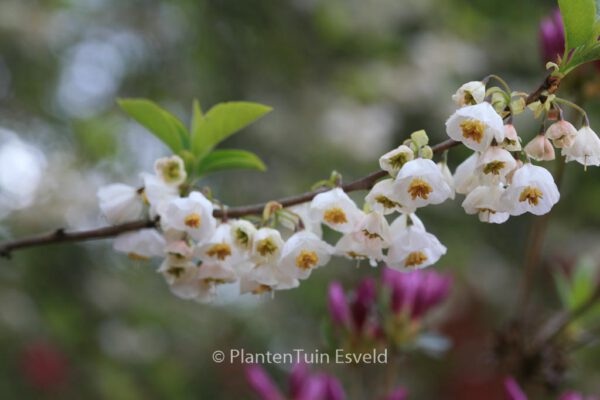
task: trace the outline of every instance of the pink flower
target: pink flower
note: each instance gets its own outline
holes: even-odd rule
[[[329,287],[328,294],[328,306],[331,318],[335,324],[338,324],[342,326],[349,327],[351,321],[350,310],[348,304],[342,285],[338,282],[332,282]]]
[[[552,14],[541,21],[539,30],[540,36],[540,43],[544,62],[553,61],[551,62],[556,62],[559,56],[563,55],[565,48],[565,38],[563,25],[560,11],[557,9],[552,12]]]
[[[383,281],[385,285],[389,286],[392,292],[391,297],[391,304],[392,310],[396,313],[407,312],[412,319],[419,319],[431,309],[447,298],[451,287],[452,281],[450,277],[431,270],[419,270],[408,272],[400,272],[386,267],[383,272]]]
[[[526,395],[521,388],[516,380],[512,377],[507,377],[504,381],[504,385],[507,397],[506,396],[507,400],[528,400]]]

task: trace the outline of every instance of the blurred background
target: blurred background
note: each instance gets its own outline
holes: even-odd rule
[[[425,128],[435,144],[445,138],[444,120],[455,108],[449,96],[463,83],[494,73],[503,76],[514,90],[531,91],[546,76],[538,38],[539,21],[557,5],[553,1],[425,0],[247,0],[1,0],[0,5],[0,239],[16,238],[59,227],[85,229],[104,225],[94,196],[98,187],[111,181],[139,185],[139,171],[151,171],[155,159],[169,150],[118,110],[115,101],[118,97],[148,97],[189,122],[192,99],[198,98],[205,109],[227,99],[255,101],[274,106],[273,113],[226,142],[224,147],[252,149],[268,163],[268,172],[226,172],[205,181],[225,204],[241,205],[299,193],[337,169],[348,182],[378,168],[377,157],[400,143],[414,130]],[[112,251],[110,240],[83,244],[50,246],[16,253],[11,260],[0,259],[0,399],[64,398],[69,399],[211,399],[254,398],[244,378],[243,365],[214,365],[210,356],[215,349],[243,348],[253,352],[322,348],[328,282],[337,279],[349,289],[364,276],[379,276],[379,270],[340,259],[315,273],[296,290],[276,293],[275,298],[224,300],[214,305],[203,305],[174,298],[155,269],[157,264],[132,261]],[[458,199],[419,212],[426,225],[450,250],[435,268],[455,276],[451,299],[435,317],[436,330],[448,336],[454,345],[442,358],[411,354],[402,365],[397,380],[417,399],[503,399],[501,379],[491,359],[491,334],[504,325],[518,305],[514,304],[532,215],[513,218],[501,226],[487,226],[464,214]],[[560,203],[553,209],[533,299],[536,318],[544,317],[561,308],[551,271],[569,268],[584,259],[598,268],[600,228],[600,171],[592,167],[586,172],[578,165],[567,165]],[[593,347],[569,355],[568,386],[590,393],[600,393],[600,357]],[[566,79],[563,94],[585,106],[595,127],[600,127],[599,104],[593,95],[597,72],[592,66]],[[347,368],[319,367],[337,375],[344,384],[380,373],[379,367]],[[539,127],[526,115],[514,122],[523,138],[533,137]],[[469,152],[458,148],[450,151],[449,162],[453,169]],[[276,380],[285,381],[284,367],[268,366]]]

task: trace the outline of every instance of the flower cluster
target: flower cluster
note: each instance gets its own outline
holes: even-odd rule
[[[535,165],[530,161],[549,161],[555,159],[555,148],[560,149],[567,162],[576,161],[586,166],[600,164],[600,139],[590,127],[584,112],[576,105],[551,95],[543,102],[537,101],[529,105],[536,115],[545,114],[545,122],[550,124],[521,149],[521,140],[513,124],[509,122],[505,124],[503,117],[510,121],[513,115],[523,110],[520,100],[507,101],[506,97],[512,98],[510,94],[503,92],[498,101],[494,102],[494,96],[502,91],[493,87],[492,103],[481,101],[472,92],[485,90],[484,82],[470,82],[462,86],[454,97],[460,107],[446,122],[447,134],[475,152],[457,167],[454,177],[455,191],[466,196],[462,204],[467,214],[477,214],[482,222],[503,223],[511,216],[516,216],[527,212],[537,215],[545,214],[559,201],[560,194],[552,176],[545,168]],[[569,122],[562,118],[561,102],[572,106],[584,115],[585,121],[579,131]]]
[[[159,221],[158,229],[151,228],[121,235],[115,240],[114,248],[135,258],[164,257],[160,270],[173,292],[179,297],[207,301],[213,299],[219,285],[237,283],[241,293],[260,293],[297,287],[315,269],[328,263],[332,254],[359,261],[367,259],[373,267],[382,262],[391,268],[406,272],[435,264],[446,252],[446,247],[427,230],[415,213],[423,207],[442,203],[459,193],[466,195],[462,205],[468,214],[477,214],[482,222],[497,223],[527,212],[537,215],[546,214],[559,199],[560,194],[552,176],[545,168],[533,164],[530,160],[545,161],[555,158],[554,147],[560,148],[567,161],[576,161],[584,165],[600,165],[600,139],[589,126],[585,112],[575,104],[551,95],[528,105],[537,116],[545,115],[545,122],[554,122],[522,148],[516,129],[510,122],[515,114],[524,111],[526,102],[522,93],[511,92],[501,78],[506,91],[497,87],[486,88],[486,82],[469,82],[460,87],[453,97],[459,107],[445,123],[448,136],[474,151],[452,174],[444,159],[436,164],[431,159],[434,153],[425,130],[414,132],[404,143],[379,159],[380,167],[389,174],[372,186],[361,208],[332,178],[326,191],[322,186],[311,202],[285,209],[277,202],[268,202],[261,220],[244,219],[216,220],[214,213],[227,217],[227,208],[192,188],[184,160],[177,156],[156,160],[154,174],[141,174],[143,185],[139,188],[121,184],[113,184],[98,190],[99,205],[109,222],[117,224],[145,217]],[[585,121],[579,130],[562,118],[561,104],[567,104],[584,115]],[[336,245],[327,244],[322,238],[322,225],[339,234]]]
[[[352,293],[346,295],[341,284],[337,282],[330,283],[328,297],[328,303],[331,320],[344,347],[358,350],[371,348],[380,344],[397,346],[412,345],[422,331],[423,325],[422,320],[431,310],[447,298],[452,282],[450,277],[431,270],[419,270],[408,272],[401,272],[385,267],[382,271],[380,287],[373,278],[364,278]]]

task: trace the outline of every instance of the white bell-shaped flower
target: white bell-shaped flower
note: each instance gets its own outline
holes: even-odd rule
[[[446,123],[446,128],[448,136],[457,141],[461,141],[464,145],[475,151],[483,151],[488,148],[494,139],[498,143],[504,142],[504,129],[503,120],[489,103],[484,102],[479,104],[465,107],[459,109],[450,117]]]
[[[113,243],[113,248],[117,251],[127,254],[130,258],[135,259],[146,260],[152,257],[161,257],[165,255],[166,242],[164,238],[156,229],[150,228],[132,232],[124,233],[116,237]]]
[[[480,153],[475,152],[460,164],[458,166],[455,171],[454,177],[454,188],[456,193],[467,194],[480,184],[480,177],[477,170],[479,163]]]
[[[524,150],[529,157],[535,160],[540,161],[550,161],[555,159],[555,153],[554,148],[552,144],[548,138],[544,134],[539,134],[534,138],[525,146]]]
[[[426,231],[422,223],[414,214],[410,214],[410,216],[402,215],[393,222],[390,227],[392,237],[392,241],[384,260],[389,267],[402,271],[406,271],[423,268],[431,265],[437,262],[446,252],[446,247],[442,245],[436,237]]]
[[[311,202],[311,210],[310,214],[312,219],[320,221],[334,230],[344,233],[351,232],[355,229],[356,225],[363,213],[358,208],[352,199],[340,188],[335,188],[326,192],[318,194]]]
[[[546,131],[546,137],[552,141],[555,147],[560,148],[567,148],[571,147],[574,142],[577,135],[577,129],[569,122],[565,120],[559,120],[551,125]]]
[[[278,261],[284,244],[284,242],[279,231],[271,228],[259,228],[255,235],[251,257],[252,261],[258,264],[272,263]]]
[[[394,179],[383,179],[375,184],[368,194],[365,198],[365,202],[369,205],[372,210],[386,215],[395,212],[399,212],[404,211],[399,201],[398,195],[396,192]]]
[[[446,162],[442,161],[443,162],[438,162],[437,165],[439,167],[443,177],[446,182],[450,188],[451,189],[451,193],[448,197],[453,200],[455,197],[455,191],[454,187],[455,185],[454,178]]]
[[[486,88],[483,82],[479,81],[471,81],[462,85],[452,97],[452,100],[460,107],[481,103],[485,99]]]
[[[103,214],[111,224],[118,224],[133,221],[141,218],[143,211],[143,204],[142,191],[128,185],[118,183],[105,186],[100,188],[97,193],[100,208]]]
[[[396,192],[401,204],[407,209],[412,210],[432,204],[438,204],[443,202],[450,197],[453,191],[446,181],[439,167],[433,161],[426,159],[416,159],[406,163],[395,179]]]
[[[199,268],[189,261],[184,264],[172,264],[166,259],[157,271],[163,275],[168,285],[171,292],[176,296],[183,299],[199,301],[200,302],[211,302],[216,296],[216,284],[214,280],[208,279],[203,279],[199,277]]]
[[[478,161],[478,171],[480,172],[480,176],[486,183],[494,182],[505,181],[505,177],[516,167],[516,161],[510,152],[498,146],[490,146],[481,156]]]
[[[500,198],[505,191],[502,184],[493,184],[489,186],[479,186],[470,192],[466,197],[462,204],[462,206],[467,214],[478,214],[479,219],[481,222],[501,224],[505,222],[509,217],[511,215],[503,210],[503,205]]]
[[[502,146],[505,150],[510,151],[521,151],[521,142],[516,130],[512,123],[504,124],[504,141],[502,142]]]
[[[216,284],[216,285],[236,282],[238,278],[236,271],[228,265],[224,263],[214,262],[202,262],[198,267],[198,279],[206,281],[210,281]]]
[[[375,266],[377,262],[383,260],[383,249],[388,248],[391,238],[390,230],[386,219],[382,214],[375,212],[371,212],[364,215],[362,219],[357,226],[356,231],[345,235],[338,241],[335,247],[335,253],[348,258],[356,260],[361,260],[368,259],[371,265]]]
[[[209,239],[204,241],[196,247],[194,251],[197,257],[205,263],[214,264],[221,264],[230,268],[238,269],[239,264],[246,262],[245,251],[234,244],[235,240],[232,227],[229,223],[223,223],[218,226],[214,234]]]
[[[516,216],[528,212],[537,215],[543,215],[550,211],[553,205],[557,203],[560,197],[560,194],[551,174],[544,168],[530,164],[525,164],[514,173],[511,184],[502,195],[501,200],[504,209],[512,215]]]
[[[216,221],[213,215],[213,206],[211,202],[199,192],[191,192],[187,198],[178,198],[170,200],[167,204],[164,210],[160,215],[161,219],[161,225],[166,229],[173,229],[185,232],[198,242],[202,242],[209,239],[214,233],[216,226]]]
[[[411,148],[405,145],[400,145],[397,149],[392,150],[380,157],[379,162],[380,168],[388,172],[394,178],[405,163],[414,159],[414,153]]]
[[[255,226],[250,222],[246,220],[235,220],[230,223],[231,230],[231,234],[234,239],[234,243],[238,249],[248,252],[252,250],[254,242],[254,238],[256,234],[257,230]]]
[[[312,270],[328,263],[333,252],[333,248],[328,244],[322,240],[315,234],[307,230],[303,230],[296,233],[287,240],[282,250],[281,257],[279,263],[282,270],[288,275],[297,279],[305,279],[309,277]]]
[[[302,223],[303,228],[308,231],[312,232],[320,238],[322,237],[322,228],[321,221],[312,217],[310,210],[310,203],[302,203],[302,204],[294,206],[287,208],[290,212],[294,214]],[[298,226],[288,219],[282,218],[280,222],[283,226],[292,231],[295,231]]]
[[[170,157],[164,157],[155,161],[154,168],[157,176],[166,184],[172,186],[178,186],[185,182],[187,175],[185,168],[184,162],[177,154]]]
[[[151,217],[153,218],[160,214],[171,200],[179,198],[179,192],[176,186],[168,185],[155,175],[151,174],[143,173],[141,175],[144,185],[144,190],[143,194],[144,198],[149,204]]]
[[[600,166],[600,139],[598,136],[589,126],[585,125],[578,131],[573,143],[570,147],[562,149],[562,154],[566,156],[566,162],[576,161],[585,166]]]

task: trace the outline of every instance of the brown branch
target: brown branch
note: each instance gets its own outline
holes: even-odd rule
[[[11,252],[17,250],[25,248],[40,246],[56,243],[60,243],[86,241],[98,239],[114,237],[127,232],[156,227],[157,221],[140,220],[117,225],[82,231],[76,231],[68,232],[63,229],[59,229],[47,234],[43,234],[0,244],[0,257],[10,258]]]
[[[47,234],[17,240],[0,243],[0,257],[9,258],[13,251],[26,248],[58,243],[84,241],[114,237],[124,233],[147,228],[153,228],[158,226],[158,221],[141,220],[123,224],[84,231],[65,232],[62,228]],[[216,209],[213,215],[217,218],[235,218],[250,215],[262,215],[266,203],[229,208],[224,211]],[[387,171],[379,170],[364,177],[341,186],[345,192],[368,190],[380,179],[387,175]],[[550,93],[554,93],[558,87],[560,80],[549,75],[540,86],[526,98],[527,104],[543,98]],[[316,195],[327,190],[327,188],[322,188],[309,192],[277,200],[283,207],[289,207],[311,201]],[[440,153],[457,145],[461,142],[449,139],[432,146],[433,153]]]

